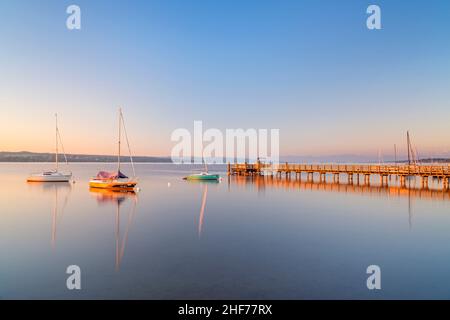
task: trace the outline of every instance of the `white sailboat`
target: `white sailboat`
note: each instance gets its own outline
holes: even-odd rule
[[[50,171],[43,171],[45,172],[31,174],[27,179],[28,182],[69,182],[72,176],[72,172],[59,172],[59,164],[58,160],[59,150],[58,146],[60,141],[66,164],[68,164],[66,155],[64,149],[59,131],[58,124],[58,119],[57,114],[55,114],[56,124],[56,139],[55,162],[55,169]]]

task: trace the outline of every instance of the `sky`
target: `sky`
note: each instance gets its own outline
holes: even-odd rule
[[[170,140],[171,133],[178,128],[193,130],[193,120],[202,120],[204,128],[280,129],[280,155],[314,156],[346,154],[390,155],[396,142],[400,153],[406,153],[406,130],[410,130],[414,143],[423,157],[450,154],[450,2],[443,0],[411,1],[239,0],[62,1],[0,0],[0,151],[20,151],[51,152],[54,148],[54,113],[58,113],[66,153],[114,154],[116,149],[117,107],[122,106],[134,154],[168,156],[175,143]],[[367,8],[372,3],[381,7],[382,30],[370,30],[366,28]],[[81,30],[68,30],[66,9],[71,3],[81,7]]]

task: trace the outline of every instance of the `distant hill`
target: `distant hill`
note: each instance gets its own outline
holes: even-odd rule
[[[52,153],[36,153],[23,151],[21,152],[0,152],[0,162],[55,162],[55,155]],[[72,154],[68,154],[67,158],[69,162],[117,162],[117,156],[107,155],[92,155]],[[160,162],[169,163],[173,161],[168,157],[160,157],[140,156],[136,156],[132,158],[134,162],[140,162],[149,163]],[[130,162],[130,158],[128,156],[124,156],[120,158],[122,162]],[[58,160],[62,162],[65,161],[64,156],[60,154]]]
[[[419,162],[422,163],[450,163],[450,158],[427,158],[423,159],[420,159]],[[406,160],[405,162],[407,162]]]
[[[306,156],[289,156],[281,157],[280,162],[301,163],[378,163],[378,162],[369,157],[346,155],[337,155],[335,156],[320,157]],[[0,162],[55,162],[55,155],[52,153],[37,153],[24,151],[18,152],[6,152],[0,152]],[[117,162],[117,156],[111,155],[96,155],[74,154],[68,154],[67,158],[69,162]],[[172,163],[171,157],[133,156],[133,162],[150,163]],[[444,157],[420,159],[420,163],[450,163],[450,158]],[[124,156],[120,158],[122,162],[130,162],[129,156]],[[58,158],[60,162],[64,162],[64,156],[60,154]],[[385,160],[386,163],[390,163],[395,162],[392,160]],[[399,163],[406,163],[406,160],[398,160]]]
[[[381,161],[374,156],[368,155],[346,154],[336,154],[338,155],[316,156],[280,156],[280,163],[286,162],[293,163],[379,163]],[[450,157],[444,155],[444,156],[426,158],[422,158],[418,161],[421,163],[450,163]],[[381,160],[382,163],[394,163],[394,157],[390,155]],[[396,161],[399,163],[406,163],[409,161],[405,159],[400,159]]]

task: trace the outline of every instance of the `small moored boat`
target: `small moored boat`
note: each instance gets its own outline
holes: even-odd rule
[[[208,168],[206,162],[205,163],[205,170],[202,172],[194,174],[184,177],[185,180],[218,180],[220,179],[220,175],[216,174],[211,174],[208,172]]]
[[[97,188],[113,190],[118,191],[133,191],[136,186],[138,182],[135,174],[135,170],[127,135],[123,115],[121,109],[119,109],[119,129],[118,152],[118,166],[117,171],[113,172],[99,171],[98,174],[89,181],[89,186],[92,188]],[[124,130],[129,152],[133,173],[133,178],[128,178],[125,174],[121,172],[121,128],[123,124]]]
[[[46,171],[46,172],[31,174],[27,179],[28,182],[69,182],[73,174],[69,173],[63,173],[56,171]]]
[[[117,173],[113,172],[114,173],[104,171],[100,171],[95,178],[92,178],[89,183],[90,188],[98,188],[114,190],[133,191],[137,184],[137,181],[129,178],[125,175],[119,170]]]
[[[27,182],[69,182],[72,177],[72,173],[70,172],[63,173],[58,171],[59,169],[58,154],[59,156],[59,150],[58,146],[60,141],[66,164],[68,164],[67,158],[64,149],[59,131],[57,114],[55,114],[56,122],[56,140],[55,163],[55,169],[50,171],[46,171],[39,173],[33,173],[27,178]]]
[[[202,172],[197,174],[192,174],[184,178],[186,180],[218,180],[220,179],[220,175],[216,174],[210,174],[206,172]]]

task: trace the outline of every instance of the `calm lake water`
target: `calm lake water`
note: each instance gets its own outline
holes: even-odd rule
[[[52,164],[0,164],[0,298],[67,298],[208,299],[250,299],[411,298],[450,298],[450,193],[434,190],[434,183],[430,180],[430,190],[419,190],[419,183],[411,181],[411,189],[378,187],[376,177],[370,187],[316,183],[312,184],[305,181],[227,177],[223,167],[211,167],[210,171],[220,170],[224,179],[219,183],[194,183],[181,180],[191,168],[169,164],[138,164],[136,169],[140,179],[140,191],[136,195],[90,191],[87,182],[99,169],[114,169],[114,164],[75,164],[70,166],[76,180],[76,184],[38,184],[25,182],[28,173],[50,168]],[[66,267],[74,264],[80,266],[82,274],[82,290],[69,291],[66,287]],[[366,286],[366,268],[373,264],[381,266],[381,290],[368,290]],[[131,173],[131,169],[125,164],[124,172]]]

